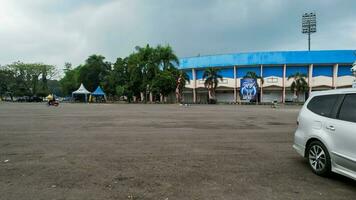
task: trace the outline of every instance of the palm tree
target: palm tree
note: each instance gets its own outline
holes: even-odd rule
[[[264,79],[263,77],[256,74],[255,72],[249,71],[249,73],[248,71],[244,77],[245,78],[249,78],[253,79],[260,80],[261,84],[260,87],[261,91],[264,83]],[[256,102],[257,104],[257,99]]]
[[[307,75],[298,72],[294,74],[289,76],[288,79],[288,80],[293,79],[293,81],[291,85],[291,90],[297,98],[297,102],[299,98],[299,94],[308,90],[308,84],[306,80]]]
[[[159,72],[160,71],[159,66],[158,55],[155,48],[154,48],[147,44],[146,46],[142,47],[139,46],[135,47],[136,53],[131,57],[136,57],[134,60],[134,66],[138,67],[141,74],[141,81],[140,79],[141,84],[139,88],[139,92],[138,92],[133,96],[137,96],[136,98],[140,96],[144,97],[145,98],[140,100],[142,101],[146,101],[146,97],[148,93],[149,93],[151,97],[153,97],[152,88],[152,83],[155,78]],[[150,101],[153,100],[150,97]]]
[[[181,70],[178,73],[177,79],[176,92],[176,99],[178,103],[181,103],[182,101],[182,96],[183,88],[185,87],[186,83],[186,82],[190,82],[189,77],[185,71]]]
[[[221,82],[223,79],[224,78],[220,75],[219,74],[220,70],[216,68],[209,68],[205,70],[203,75],[203,79],[205,79],[205,80],[204,84],[206,88],[207,86],[209,98],[209,103],[216,103],[215,92],[216,89],[220,80]]]
[[[261,87],[262,87],[264,82],[264,78],[263,77],[256,74],[255,72],[249,71],[249,73],[248,71],[244,77],[245,78],[249,78],[259,80],[261,81]]]
[[[138,57],[138,65],[140,66],[142,73],[142,84],[140,88],[141,92],[141,96],[146,100],[147,94],[150,94],[150,101],[152,101],[154,96],[158,94],[153,93],[152,85],[155,80],[156,76],[158,76],[160,72],[168,70],[172,72],[177,69],[176,68],[179,64],[179,59],[174,53],[173,49],[169,45],[163,46],[159,45],[155,48],[153,48],[148,45],[144,47],[140,47],[138,46],[134,49],[136,49]]]
[[[163,69],[164,70],[174,68],[179,65],[179,60],[177,56],[175,54],[172,48],[168,45],[164,46],[159,45],[156,47],[156,51],[159,64]]]

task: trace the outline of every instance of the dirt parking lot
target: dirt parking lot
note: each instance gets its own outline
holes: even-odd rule
[[[289,107],[274,109],[267,106],[195,105],[187,108],[176,105],[115,105],[61,104],[58,108],[48,107],[43,104],[22,104],[0,103],[0,199],[12,200],[19,199],[43,199],[47,200],[58,199],[155,199],[159,200],[188,199],[316,199],[356,199],[356,182],[335,174],[330,178],[322,178],[311,173],[305,160],[292,149],[293,135],[299,107]]]

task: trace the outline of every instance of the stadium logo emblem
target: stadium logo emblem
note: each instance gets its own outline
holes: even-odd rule
[[[242,99],[245,100],[252,100],[256,98],[257,92],[257,83],[256,79],[246,78],[245,79],[241,79],[241,87],[240,91]]]

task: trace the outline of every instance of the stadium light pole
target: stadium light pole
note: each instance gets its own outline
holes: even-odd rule
[[[316,15],[313,11],[312,13],[307,13],[303,14],[302,19],[302,33],[304,34],[308,34],[308,49],[310,52],[311,48],[311,35],[312,33],[316,33]]]

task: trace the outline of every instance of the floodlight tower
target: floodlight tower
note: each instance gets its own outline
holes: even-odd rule
[[[308,49],[310,52],[311,35],[312,33],[316,33],[316,15],[313,11],[312,13],[307,13],[303,14],[302,19],[302,33],[304,34],[308,34]]]

